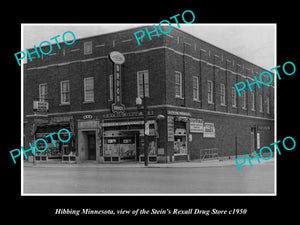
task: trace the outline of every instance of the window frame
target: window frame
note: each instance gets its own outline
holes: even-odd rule
[[[213,104],[214,103],[213,94],[213,81],[211,80],[207,80],[207,96],[208,96],[207,100],[209,104]]]
[[[95,98],[94,91],[94,77],[85,77],[84,80],[84,102],[87,103],[94,102],[94,96]],[[87,89],[87,82],[88,80],[92,80],[93,81],[92,85],[92,89],[88,90]],[[88,91],[92,91],[93,95],[92,93],[92,99],[87,99],[87,95],[88,97],[87,93]]]
[[[61,81],[60,84],[60,89],[61,101],[61,105],[69,105],[70,103],[70,81],[68,80],[63,80],[65,81]],[[68,90],[67,92],[63,92],[63,83],[67,83],[68,85]],[[63,94],[67,94],[68,98],[69,101],[63,101]]]
[[[179,98],[183,99],[183,94],[182,79],[182,73],[178,71],[176,71],[174,72],[175,86],[175,98]],[[179,94],[178,96],[177,89],[179,86]],[[175,76],[179,75],[179,79],[177,79],[177,77]],[[179,82],[176,81],[179,80]]]
[[[47,83],[43,83],[39,84],[39,101],[44,102],[47,100],[48,92],[48,87]],[[42,90],[44,90],[40,87],[45,87],[45,92],[46,93],[42,94]]]
[[[145,80],[145,97],[149,97],[150,97],[149,78],[149,70],[144,70],[140,71],[137,71],[137,97],[141,97],[142,98],[144,97],[143,94],[143,83],[142,78],[140,81],[140,74],[144,73],[145,75],[146,73]]]
[[[199,78],[198,76],[194,76],[192,77],[193,93],[193,101],[200,101],[199,96]],[[195,86],[195,82],[196,80],[196,84]]]
[[[220,86],[220,105],[225,106],[226,106],[226,89],[225,84],[221,83]]]

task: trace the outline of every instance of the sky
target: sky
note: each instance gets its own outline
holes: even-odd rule
[[[272,24],[191,24],[186,24],[182,23],[179,28],[188,33],[205,41],[251,62],[268,70],[276,66],[275,61],[276,54],[275,50],[276,42],[276,25]],[[71,31],[76,35],[76,39],[113,32],[136,27],[147,24],[42,24],[23,24],[23,52],[27,48],[33,48],[33,44],[37,46],[43,41],[49,41],[55,44],[54,40],[50,41],[50,38],[62,34],[67,31]],[[148,24],[149,25],[156,24],[158,27],[158,23]],[[177,27],[176,23],[171,26]]]

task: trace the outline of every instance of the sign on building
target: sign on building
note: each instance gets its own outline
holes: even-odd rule
[[[202,119],[190,118],[190,132],[193,133],[203,133],[203,121]]]
[[[206,138],[215,138],[215,130],[214,123],[209,123],[205,122],[204,125],[204,130],[203,137]]]
[[[111,106],[111,109],[113,113],[118,112],[124,112],[125,108],[126,107],[122,104],[122,100],[121,81],[121,63],[122,65],[125,61],[125,58],[123,54],[119,52],[115,51],[114,51],[109,54],[109,56],[110,58],[113,63],[114,69],[113,78],[114,76],[114,101]]]

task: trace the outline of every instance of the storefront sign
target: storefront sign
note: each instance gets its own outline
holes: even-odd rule
[[[168,141],[173,142],[174,140],[174,116],[168,116],[167,119],[168,125],[167,123],[168,135]]]
[[[103,123],[102,126],[104,127],[119,126],[134,125],[143,125],[144,123],[144,121],[123,121],[119,122],[115,122]],[[150,124],[152,124],[156,121],[152,120],[148,120],[149,125]]]
[[[134,111],[132,112],[120,112],[112,113],[104,114],[103,117],[105,118],[109,118],[126,117],[143,116],[143,112]],[[148,116],[154,115],[154,111],[150,110],[148,110],[147,113]]]
[[[111,109],[113,113],[120,112],[124,112],[125,108],[126,107],[122,104],[121,87],[121,63],[122,65],[125,61],[125,58],[123,54],[119,52],[115,51],[114,51],[109,54],[112,63],[113,61],[114,71],[113,75],[114,77],[114,103],[112,103],[111,108]]]
[[[181,116],[185,116],[190,117],[191,115],[191,113],[185,112],[176,111],[172,111],[168,110],[167,113],[168,115]]]
[[[193,133],[203,133],[203,121],[202,119],[190,118],[190,132]]]
[[[206,123],[205,121],[204,126],[204,130],[203,137],[208,138],[215,138],[215,130],[214,123]]]

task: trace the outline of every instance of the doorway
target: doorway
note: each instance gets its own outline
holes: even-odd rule
[[[95,132],[91,131],[93,132],[88,132],[87,138],[88,142],[88,160],[96,160],[96,137]]]

